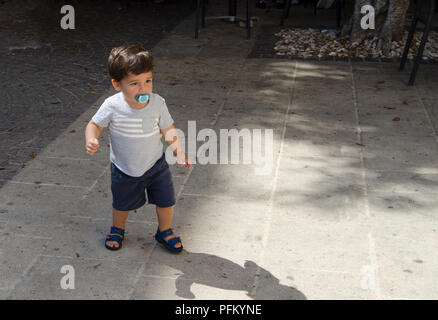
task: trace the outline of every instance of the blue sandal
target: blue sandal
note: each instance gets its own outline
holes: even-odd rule
[[[106,236],[105,245],[106,248],[110,250],[119,250],[122,246],[122,242],[124,238],[124,230],[113,226],[111,228],[110,234]],[[118,245],[117,247],[113,246],[110,246],[106,243],[110,241],[115,241],[119,244]]]
[[[173,253],[177,253],[181,252],[183,248],[182,243],[180,237],[176,237],[168,240],[169,241],[165,241],[164,238],[165,237],[172,235],[173,233],[172,229],[170,228],[161,232],[160,232],[158,227],[155,237],[155,239],[171,252]],[[179,242],[181,242],[181,247],[177,248],[174,246]]]

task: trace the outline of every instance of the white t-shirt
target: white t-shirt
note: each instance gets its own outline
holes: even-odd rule
[[[121,171],[130,176],[137,177],[141,176],[154,165],[157,160],[163,155],[163,145],[161,138],[160,129],[168,129],[174,122],[169,112],[164,99],[157,94],[152,93],[148,105],[141,109],[135,109],[129,106],[125,100],[122,91],[106,99],[92,118],[93,122],[102,127],[109,126],[110,154],[110,159]]]

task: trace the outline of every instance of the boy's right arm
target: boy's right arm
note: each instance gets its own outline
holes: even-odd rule
[[[87,125],[85,132],[85,147],[88,154],[93,155],[97,150],[99,146],[99,142],[98,139],[100,134],[103,129],[104,128],[99,126],[91,120],[90,121]]]

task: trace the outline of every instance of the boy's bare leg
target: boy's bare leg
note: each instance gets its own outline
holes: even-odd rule
[[[169,229],[171,225],[173,214],[173,212],[174,206],[168,207],[160,207],[156,206],[156,209],[159,226],[159,230],[162,231]],[[163,238],[165,241],[169,241],[168,240],[176,237],[175,235],[171,235]],[[182,244],[179,242],[175,244],[175,248],[179,248]]]
[[[125,229],[125,225],[128,215],[129,211],[120,211],[113,208],[113,226],[124,230]],[[111,247],[117,248],[120,245],[115,241],[108,241],[107,244]]]

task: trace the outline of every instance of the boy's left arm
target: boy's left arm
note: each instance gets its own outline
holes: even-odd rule
[[[173,149],[173,153],[177,158],[177,163],[178,163],[180,167],[184,166],[188,168],[192,168],[192,164],[189,159],[187,154],[185,153],[179,140],[175,126],[172,124],[169,128],[165,129],[161,129],[160,132],[162,135],[168,146],[169,146]]]

